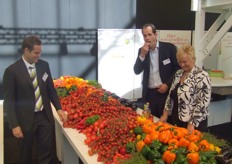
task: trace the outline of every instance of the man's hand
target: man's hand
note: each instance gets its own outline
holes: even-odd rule
[[[168,88],[169,87],[165,84],[161,84],[159,87],[158,91],[157,89],[158,92],[163,94],[163,93],[167,92]]]
[[[143,58],[145,58],[145,57],[149,50],[150,44],[151,43],[144,43],[143,47],[142,45],[140,56]]]
[[[12,131],[13,135],[17,138],[23,138],[24,137],[20,126],[18,126],[12,129]]]
[[[65,112],[61,109],[57,111],[58,115],[59,115],[60,119],[62,122],[66,122],[67,120],[67,116]]]

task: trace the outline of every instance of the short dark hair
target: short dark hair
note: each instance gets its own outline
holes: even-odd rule
[[[146,23],[148,24],[143,25],[142,29],[142,33],[143,33],[143,29],[149,27],[153,28],[152,29],[152,31],[155,35],[156,31],[156,27],[152,24],[150,23]]]
[[[34,45],[41,45],[42,43],[38,36],[32,35],[33,36],[29,36],[24,39],[22,45],[22,50],[23,52],[25,48],[28,48],[30,52],[31,51],[32,51],[34,47]]]

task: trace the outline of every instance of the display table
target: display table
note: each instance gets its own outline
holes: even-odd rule
[[[225,123],[231,122],[232,108],[232,99],[230,98],[227,99],[213,102],[210,103],[209,110],[209,115],[210,113],[208,120],[208,127],[217,125]],[[211,79],[212,93],[215,93],[224,96],[232,95],[232,80],[227,80],[220,77],[210,77]]]
[[[56,132],[57,152],[58,157],[61,162],[62,160],[62,164],[77,164],[79,163],[79,159],[81,159],[83,163],[87,164],[100,163],[98,162],[97,161],[97,155],[89,156],[88,153],[88,148],[84,143],[85,135],[81,134],[83,133],[77,133],[79,132],[75,129],[67,128],[63,128],[62,123],[57,113],[53,107],[53,112],[55,119]]]
[[[3,117],[4,119],[3,104],[3,100],[0,100],[0,164],[3,164],[4,162],[4,131],[3,126],[4,128],[4,122]]]
[[[2,144],[0,144],[0,164],[4,164],[4,145]]]
[[[57,113],[53,107],[53,113],[55,118],[56,128],[57,147],[57,151],[58,157],[62,163],[63,164],[78,164],[79,162],[79,158],[81,159],[83,163],[88,164],[92,164],[99,163],[101,162],[97,162],[97,155],[89,156],[88,153],[88,149],[87,145],[84,144],[85,135],[78,133],[78,131],[74,129],[68,128],[64,128],[62,127],[62,123],[59,118]],[[137,109],[137,113],[141,114],[142,110],[141,109]],[[154,117],[154,122],[158,122],[158,118]]]
[[[212,92],[220,95],[232,95],[232,79],[230,80],[225,79],[220,77],[209,77],[211,78]]]

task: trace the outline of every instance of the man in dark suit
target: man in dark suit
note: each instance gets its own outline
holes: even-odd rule
[[[134,65],[134,70],[135,74],[139,74],[143,71],[142,90],[142,98],[144,102],[149,102],[149,106],[152,114],[158,118],[162,115],[166,98],[167,96],[168,90],[171,84],[171,77],[180,67],[177,61],[176,56],[176,52],[177,50],[174,44],[165,42],[158,41],[157,38],[158,34],[157,34],[155,26],[152,24],[145,24],[142,29],[142,32],[145,43],[138,51],[138,56]]]
[[[29,36],[24,39],[22,46],[23,54],[21,58],[7,68],[6,69],[3,76],[4,109],[7,115],[9,126],[14,136],[22,141],[20,155],[20,163],[25,164],[32,164],[31,158],[34,139],[36,142],[38,157],[39,164],[55,164],[54,160],[56,159],[55,144],[55,128],[52,110],[50,103],[52,103],[57,111],[60,118],[64,123],[67,119],[67,115],[62,111],[60,103],[54,87],[49,65],[46,61],[39,59],[41,55],[41,40],[36,36]],[[33,80],[31,75],[33,69],[36,72]],[[38,100],[39,99],[40,108],[37,108]],[[35,90],[38,91],[36,94]]]

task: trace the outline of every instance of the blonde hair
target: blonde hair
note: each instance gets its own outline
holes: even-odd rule
[[[194,61],[196,60],[195,51],[193,47],[194,46],[188,45],[190,44],[187,44],[183,45],[179,48],[178,48],[176,56],[178,61],[179,62],[182,58],[184,54],[186,54],[190,56]]]

